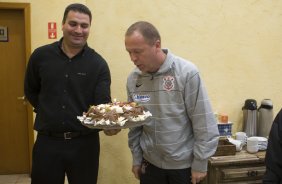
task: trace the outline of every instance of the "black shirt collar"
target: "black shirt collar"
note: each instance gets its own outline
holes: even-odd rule
[[[83,55],[89,48],[87,42],[82,49],[77,55],[82,55],[83,57]],[[62,49],[62,45],[63,37],[58,41],[58,45],[57,45],[59,49],[62,53],[64,53]]]

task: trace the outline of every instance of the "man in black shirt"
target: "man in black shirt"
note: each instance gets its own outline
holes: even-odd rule
[[[267,148],[265,160],[266,168],[266,172],[263,179],[263,183],[266,184],[282,184],[282,156],[281,158],[282,150],[282,108],[279,113],[276,116],[273,122],[271,130],[269,134],[268,146]]]
[[[37,48],[32,54],[29,61],[25,78],[25,95],[34,108],[36,115],[34,128],[38,133],[36,141],[33,149],[32,172],[31,176],[32,184],[63,184],[66,174],[70,184],[95,184],[97,181],[97,176],[99,164],[99,150],[100,150],[98,130],[91,130],[83,126],[76,117],[87,111],[90,105],[97,105],[103,103],[107,103],[111,101],[110,92],[110,87],[111,81],[109,68],[105,60],[97,53],[86,44],[90,29],[92,16],[90,10],[85,6],[81,4],[71,4],[65,10],[62,24],[63,38],[57,42]],[[118,129],[113,131],[104,131],[106,135],[114,135],[120,131]]]

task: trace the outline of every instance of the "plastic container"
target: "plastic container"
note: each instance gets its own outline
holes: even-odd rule
[[[216,124],[218,125],[218,128],[220,136],[231,136],[232,134],[232,124],[234,123],[230,122],[227,122],[229,123],[220,123]]]

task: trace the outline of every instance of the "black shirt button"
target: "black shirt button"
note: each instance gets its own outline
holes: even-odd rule
[[[64,109],[67,107],[64,105],[61,107]]]
[[[66,74],[65,77],[68,78],[68,74]]]

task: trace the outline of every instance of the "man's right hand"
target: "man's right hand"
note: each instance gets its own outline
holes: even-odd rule
[[[137,178],[139,180],[140,180],[141,166],[139,165],[134,165],[136,166],[132,166],[132,171],[134,174],[136,179]]]
[[[121,130],[122,129],[112,129],[108,130],[104,130],[104,134],[108,136],[110,136],[118,134]]]

